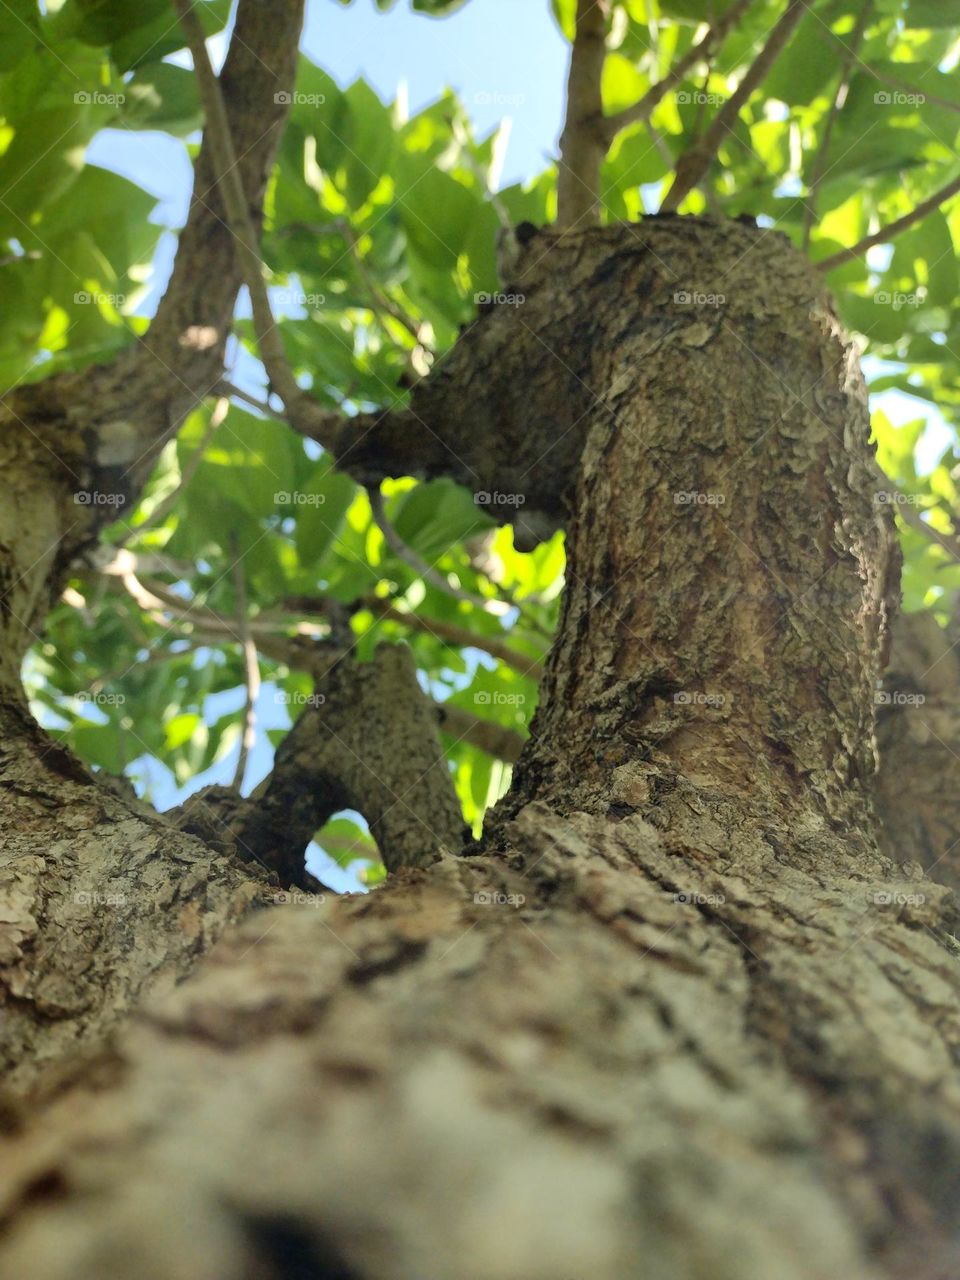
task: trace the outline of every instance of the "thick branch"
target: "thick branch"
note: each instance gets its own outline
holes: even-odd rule
[[[582,229],[599,221],[600,171],[605,145],[599,123],[602,116],[601,79],[605,56],[606,0],[578,0],[575,37],[572,49],[567,91],[566,117],[560,144],[557,226]]]
[[[353,808],[364,814],[387,868],[430,865],[443,849],[458,851],[465,837],[463,819],[439,741],[434,707],[420,689],[409,649],[381,645],[370,664],[342,661],[318,682],[303,712],[279,747],[273,772],[241,814],[233,829],[241,846],[278,872],[284,884],[302,883],[304,849],[314,834],[338,809]]]

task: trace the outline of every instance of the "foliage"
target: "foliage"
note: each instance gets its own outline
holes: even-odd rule
[[[536,702],[534,682],[482,652],[484,639],[505,641],[532,662],[543,657],[555,619],[564,563],[561,537],[525,556],[452,485],[399,480],[384,487],[388,517],[406,544],[441,574],[455,595],[440,589],[387,544],[365,494],[271,416],[235,403],[210,437],[210,405],[199,406],[163,456],[136,510],[124,513],[107,536],[153,566],[149,578],[184,601],[186,615],[174,621],[134,601],[116,576],[81,570],[27,664],[34,707],[92,765],[144,778],[144,761],[159,761],[183,785],[224,759],[236,741],[243,701],[235,560],[240,557],[252,619],[277,637],[304,623],[303,600],[320,603],[307,620],[322,635],[324,601],[345,606],[361,660],[386,639],[410,643],[430,695],[525,733]],[[409,119],[361,79],[343,89],[327,71],[302,59],[288,127],[267,198],[263,251],[289,362],[322,403],[345,410],[396,404],[475,314],[475,295],[497,289],[495,238],[501,219],[545,223],[554,215],[554,171],[489,196],[500,136],[476,137],[464,105],[449,93]],[[44,5],[14,0],[0,7],[0,289],[0,380],[6,386],[108,358],[146,328],[135,309],[162,229],[150,221],[153,198],[126,179],[84,162],[84,148],[101,129],[158,130],[195,143],[200,114],[193,74],[167,59],[182,45],[169,0],[64,0]],[[753,215],[822,259],[907,211],[955,174],[960,91],[955,71],[960,27],[948,7],[925,0],[876,0],[852,51],[860,0],[821,0],[809,9],[794,37],[721,146],[705,192],[693,192],[683,208]],[[874,391],[898,391],[937,406],[953,430],[960,401],[960,326],[956,306],[960,200],[915,224],[892,247],[841,267],[831,276],[842,317],[877,363]],[[635,220],[657,206],[676,160],[727,98],[783,6],[756,0],[709,70],[682,81],[641,121],[616,134],[602,169],[604,218]],[[613,7],[602,89],[606,114],[628,110],[732,0],[619,0]],[[913,506],[944,534],[956,531],[958,450],[951,442],[932,471],[916,469],[923,420],[897,428],[880,412],[874,417],[882,464]],[[950,554],[910,527],[904,531],[906,604],[947,613],[960,571]],[[466,742],[447,739],[450,766],[470,823],[506,786],[508,769]],[[263,652],[263,675],[284,715],[310,687],[305,674]],[[452,647],[423,628],[381,618],[371,603],[386,599],[429,624],[455,624],[477,637],[477,650]],[[369,839],[346,817],[325,834],[340,862],[372,857]],[[211,34],[228,21],[228,0],[199,6]],[[457,10],[460,0],[413,0],[413,8],[438,17]],[[551,0],[563,31],[572,32],[575,0]],[[197,618],[203,609],[235,623],[218,633]],[[514,606],[504,619],[475,602],[506,599]],[[241,343],[255,352],[249,322],[237,320]],[[832,107],[844,79],[843,110]]]

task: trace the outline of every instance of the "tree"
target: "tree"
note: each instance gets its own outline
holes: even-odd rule
[[[0,973],[3,983],[5,1276],[658,1278],[941,1277],[955,1274],[960,1111],[955,804],[937,793],[960,757],[951,593],[958,583],[954,445],[926,472],[913,457],[922,426],[869,418],[859,355],[870,352],[875,392],[895,388],[956,414],[956,53],[955,15],[923,0],[781,2],[557,3],[573,51],[558,167],[522,188],[490,190],[497,138],[477,139],[453,95],[408,120],[359,81],[346,90],[297,54],[303,4],[240,1],[219,77],[203,41],[227,22],[229,4],[18,4],[0,10],[6,150],[0,160],[6,297],[0,527]],[[192,132],[203,117],[192,201],[167,289],[149,325],[124,311],[157,237],[143,190],[75,157],[102,126]],[[233,785],[208,787],[161,815],[121,775],[144,753],[189,780],[239,741]],[[264,676],[294,713],[264,783],[243,791]],[[312,837],[384,882],[367,896],[327,894],[303,862]],[[231,327],[270,379],[259,396],[224,375]],[[243,706],[215,722],[204,699],[243,689]],[[162,59],[187,46],[194,70]],[[414,0],[435,17],[457,4]],[[234,314],[244,284],[252,317]]]

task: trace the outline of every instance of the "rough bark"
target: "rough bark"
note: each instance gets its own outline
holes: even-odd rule
[[[956,1275],[960,1131],[960,989],[953,895],[880,853],[870,800],[874,699],[896,579],[893,531],[874,495],[861,383],[819,282],[780,236],[710,220],[665,220],[542,241],[523,278],[538,325],[523,333],[492,314],[465,336],[478,366],[454,352],[429,395],[453,397],[456,369],[466,370],[461,419],[447,418],[448,440],[500,407],[508,438],[528,418],[528,455],[554,457],[560,429],[578,437],[584,457],[576,484],[541,490],[545,510],[573,495],[570,586],[532,737],[483,851],[400,873],[370,898],[281,907],[243,923],[175,993],[152,1000],[100,1062],[34,1100],[36,1116],[11,1135],[0,1194],[9,1225],[0,1257],[2,1275],[53,1278],[326,1275],[383,1280],[555,1280],[562,1275],[611,1280],[869,1280]],[[694,310],[673,294],[725,293],[726,305]],[[724,502],[674,504],[677,493],[725,494]]]
[[[430,865],[443,851],[459,850],[468,835],[439,739],[434,707],[420,689],[409,649],[382,645],[370,663],[339,662],[317,683],[310,702],[278,749],[272,775],[230,823],[240,847],[279,873],[282,884],[297,883],[302,879],[305,846],[325,822],[339,809],[352,808],[364,814],[387,870]]]

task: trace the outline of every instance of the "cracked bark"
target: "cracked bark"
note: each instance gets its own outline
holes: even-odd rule
[[[539,508],[559,520],[572,503],[569,586],[538,713],[510,795],[476,854],[402,871],[371,897],[276,908],[243,922],[178,990],[150,1000],[99,1062],[46,1089],[10,1136],[0,1191],[6,1222],[0,1274],[20,1277],[280,1275],[297,1266],[371,1280],[555,1280],[560,1274],[610,1280],[871,1280],[956,1274],[960,1110],[957,922],[951,893],[882,853],[873,809],[875,697],[896,591],[896,548],[888,513],[876,502],[862,382],[816,273],[776,234],[706,219],[657,218],[637,226],[539,238],[518,273],[528,301],[484,316],[419,395],[444,426],[443,449],[508,488],[529,473]],[[688,307],[675,294],[725,294],[718,307]],[[380,424],[396,459],[403,423]]]

